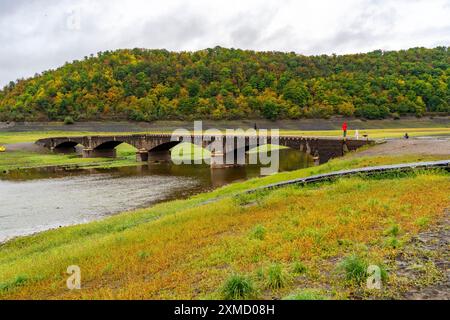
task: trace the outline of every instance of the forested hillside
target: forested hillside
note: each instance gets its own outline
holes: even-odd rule
[[[248,51],[216,47],[195,52],[171,52],[164,50],[129,49],[106,52],[64,65],[56,70],[46,71],[29,79],[12,82],[0,92],[0,121],[11,120],[62,120],[69,116],[77,121],[103,119],[149,121],[160,119],[228,119],[261,118],[274,119],[312,117],[327,117],[334,115],[356,116],[372,119],[411,114],[420,116],[427,112],[450,112],[450,48],[440,47],[433,49],[418,48],[392,52],[375,51],[370,53],[338,56],[304,56],[293,53]]]

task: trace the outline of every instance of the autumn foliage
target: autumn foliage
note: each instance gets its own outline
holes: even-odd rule
[[[450,113],[450,48],[440,47],[433,49],[417,48],[399,51],[376,51],[365,54],[306,56],[293,53],[249,51],[216,47],[194,52],[170,52],[166,50],[129,49],[102,52],[65,65],[55,70],[45,71],[29,79],[10,82],[0,93],[0,121],[11,120],[63,120],[68,116],[76,120],[120,120],[151,121],[161,119],[242,119],[246,118],[291,119],[307,117],[326,118],[333,115],[356,116],[373,119],[410,114],[420,116],[427,112]]]

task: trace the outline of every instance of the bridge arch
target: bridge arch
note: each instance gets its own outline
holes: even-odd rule
[[[117,147],[119,145],[125,142],[123,141],[112,140],[110,141],[106,141],[101,143],[94,148],[92,149],[96,150],[100,150],[113,149]]]
[[[169,141],[157,145],[148,150],[149,153],[160,152],[167,152],[178,144],[183,143],[183,141]]]
[[[59,143],[57,142],[55,142],[53,147],[52,148],[53,152],[60,153],[69,154],[67,153],[72,153],[76,152],[76,147],[79,145],[83,147],[78,141],[74,141],[70,140],[71,141],[63,141]]]
[[[99,144],[95,145],[90,148],[83,148],[83,157],[103,157],[114,158],[117,156],[118,148],[119,146],[119,151],[121,156],[128,156],[127,151],[131,150],[135,154],[138,148],[133,144],[129,143],[129,141],[123,140],[112,140],[107,140],[99,142]],[[122,150],[122,146],[124,149],[126,150]],[[124,146],[129,146],[128,148]]]
[[[72,148],[73,148],[79,144],[78,142],[74,141],[66,141],[55,145],[54,148],[55,149]]]

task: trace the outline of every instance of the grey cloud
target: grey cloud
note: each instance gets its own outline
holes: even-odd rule
[[[188,13],[184,7],[180,7],[172,11],[153,20],[146,22],[142,29],[142,33],[133,37],[135,41],[129,41],[130,44],[134,42],[144,45],[147,43],[152,43],[152,47],[159,48],[177,49],[185,47],[190,42],[195,41],[203,37],[212,26],[210,22],[203,16],[194,13]]]
[[[272,20],[277,13],[276,8],[267,7],[263,6],[262,8],[259,8],[252,12],[242,12],[229,20],[227,24],[230,26],[230,37],[232,42],[237,45],[235,46],[247,48],[252,47],[260,43],[265,34]]]
[[[333,12],[339,23],[338,27],[328,28],[328,21],[321,22],[313,34],[308,34],[303,27],[308,20],[296,18],[295,14],[286,18],[281,15],[287,11],[300,13],[298,1],[266,0],[249,3],[244,1],[238,5],[223,1],[204,1],[172,0],[162,4],[158,1],[130,0],[124,3],[117,0],[99,0],[95,2],[84,0],[22,0],[10,1],[0,0],[0,86],[18,78],[31,76],[50,68],[56,68],[64,63],[99,51],[138,47],[155,48],[165,48],[171,50],[194,50],[217,45],[246,49],[294,51],[307,54],[358,52],[381,48],[403,48],[420,45],[450,45],[450,23],[434,19],[434,15],[440,16],[442,12],[450,14],[449,3],[443,0],[400,0],[396,1],[382,0],[358,0],[351,12]],[[404,13],[405,9],[412,9],[416,4],[423,8],[429,8],[431,13],[427,25],[411,24]],[[80,10],[80,29],[75,29],[68,27],[68,19],[73,18],[73,10]],[[322,17],[321,12],[307,11],[313,17]],[[415,14],[427,17],[428,12],[415,10]],[[329,10],[330,4],[336,4],[331,0],[321,10]],[[326,0],[313,0],[317,3]]]

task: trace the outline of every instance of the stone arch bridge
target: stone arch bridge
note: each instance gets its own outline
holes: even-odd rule
[[[223,135],[210,137],[203,135],[174,136],[170,134],[138,134],[134,135],[108,135],[90,136],[56,137],[46,138],[38,140],[36,144],[56,152],[66,153],[75,151],[75,146],[81,145],[83,149],[82,156],[87,158],[94,157],[116,157],[115,147],[122,143],[130,144],[137,149],[136,156],[137,161],[155,161],[170,160],[170,149],[184,141],[193,143],[211,151],[211,165],[225,163],[224,159],[232,153],[235,159],[240,147],[247,151],[251,148],[266,144],[274,144],[302,151],[314,156],[317,162],[323,163],[332,158],[341,156],[346,152],[356,149],[372,142],[368,140],[358,140],[352,139],[292,136],[280,136],[276,138],[266,137],[258,139],[254,136]],[[222,153],[211,148],[211,142],[222,145]]]

